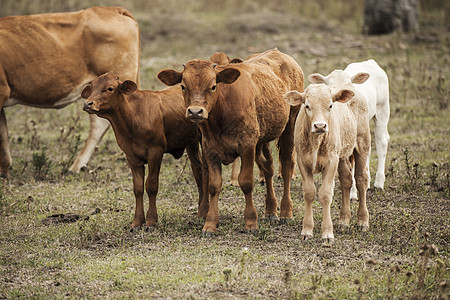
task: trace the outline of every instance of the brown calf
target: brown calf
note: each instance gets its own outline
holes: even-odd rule
[[[221,168],[223,164],[232,163],[237,157],[241,157],[242,165],[238,180],[245,197],[246,204],[244,214],[246,231],[253,231],[257,229],[257,215],[252,199],[253,183],[253,168],[255,160],[259,168],[263,170],[267,184],[266,204],[265,213],[266,217],[273,219],[277,218],[277,201],[274,194],[272,178],[274,173],[272,157],[269,146],[270,141],[279,138],[280,155],[284,182],[284,192],[281,204],[280,218],[292,218],[292,202],[290,196],[290,181],[293,164],[293,136],[294,122],[299,108],[290,108],[281,95],[293,88],[303,90],[303,73],[299,65],[289,56],[275,49],[256,55],[242,63],[225,66],[216,66],[209,61],[199,60],[189,61],[182,72],[167,69],[160,72],[157,77],[167,85],[181,84],[186,105],[186,117],[197,123],[202,133],[202,147],[208,164],[210,203],[203,231],[206,235],[216,232],[219,221],[218,200],[222,184]]]
[[[323,84],[312,84],[302,93],[291,91],[285,94],[285,99],[292,105],[296,106],[303,103],[297,118],[295,128],[295,142],[298,164],[302,178],[305,213],[301,235],[305,239],[312,238],[314,224],[312,212],[312,204],[315,198],[316,190],[313,175],[317,173],[322,173],[322,185],[319,190],[318,196],[323,208],[322,239],[329,242],[334,241],[333,227],[330,213],[330,209],[334,186],[334,179],[338,171],[342,193],[342,200],[339,223],[342,227],[348,228],[350,219],[350,191],[352,184],[352,160],[355,159],[355,176],[359,199],[358,224],[364,231],[369,229],[369,216],[366,204],[366,194],[368,187],[368,178],[366,162],[370,149],[370,137],[367,102],[360,94],[350,89],[335,89]]]
[[[82,96],[85,100],[83,109],[89,113],[107,119],[112,125],[119,147],[124,151],[133,176],[133,184],[136,201],[136,207],[134,219],[131,226],[133,228],[141,226],[145,221],[146,226],[155,226],[158,219],[157,215],[156,200],[161,162],[164,153],[170,153],[177,159],[181,157],[185,148],[189,157],[199,193],[199,206],[198,217],[205,217],[208,210],[208,202],[207,183],[202,178],[202,164],[199,151],[200,133],[196,125],[185,118],[184,100],[178,87],[169,88],[159,91],[145,91],[137,90],[136,84],[132,81],[128,80],[121,82],[117,76],[107,73],[99,77],[82,91]],[[149,208],[145,218],[143,202],[145,166],[148,162],[148,176],[144,186],[149,197]]]

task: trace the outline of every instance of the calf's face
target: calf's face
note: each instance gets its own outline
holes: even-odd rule
[[[130,95],[137,89],[137,85],[132,81],[128,80],[121,82],[117,76],[111,73],[107,73],[100,76],[89,85],[84,88],[81,94],[82,98],[86,99],[83,105],[83,110],[91,114],[96,114],[101,115],[114,109],[117,104],[117,101],[121,101],[121,95]]]
[[[327,86],[323,84],[314,84],[309,86],[303,93],[294,90],[286,93],[284,96],[285,100],[292,106],[296,106],[304,103],[304,112],[311,125],[311,132],[317,134],[322,134],[329,131],[329,121],[332,111],[334,102],[338,102],[345,103],[351,99],[354,95],[354,91],[347,89],[340,89],[334,92]]]
[[[240,76],[240,72],[236,69],[229,67],[217,70],[215,65],[209,61],[199,60],[195,60],[187,63],[182,72],[166,69],[158,73],[158,78],[164,83],[170,86],[180,83],[186,107],[186,117],[195,122],[200,122],[209,118],[208,116],[216,101],[217,85],[219,83],[231,84]]]

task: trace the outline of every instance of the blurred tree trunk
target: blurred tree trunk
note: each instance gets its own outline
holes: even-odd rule
[[[390,33],[396,31],[408,32],[413,31],[413,32],[418,30],[418,0],[365,0],[364,21],[364,33],[371,35],[372,34],[381,34]]]

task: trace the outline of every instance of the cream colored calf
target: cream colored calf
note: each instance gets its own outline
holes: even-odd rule
[[[336,70],[326,76],[318,74],[311,74],[308,78],[311,83],[316,84],[324,83],[330,86],[343,86],[350,87],[359,92],[364,98],[368,104],[369,119],[373,120],[375,125],[374,130],[375,142],[378,159],[378,165],[374,183],[374,187],[383,189],[385,180],[385,163],[388,147],[389,135],[387,126],[389,121],[390,112],[389,99],[389,82],[386,72],[372,59],[366,61],[353,63],[349,64],[344,70]],[[352,199],[356,199],[356,188],[353,182],[351,197]],[[367,163],[367,168],[369,168],[369,157]],[[369,174],[369,183],[370,181],[370,172]]]
[[[339,224],[345,228],[349,226],[350,216],[350,191],[352,184],[352,162],[354,158],[356,183],[359,198],[358,225],[366,232],[369,227],[369,215],[366,204],[366,194],[369,182],[366,162],[370,149],[370,135],[367,103],[358,92],[351,89],[335,89],[324,84],[312,84],[302,93],[295,91],[288,92],[283,96],[292,107],[304,103],[299,113],[295,124],[294,142],[297,154],[297,161],[302,178],[305,213],[301,235],[306,239],[312,238],[314,224],[312,210],[312,204],[316,195],[316,190],[313,175],[317,173],[322,173],[322,185],[319,189],[318,196],[323,208],[322,239],[329,242],[334,241],[333,227],[331,219],[330,209],[332,200],[335,176],[338,172],[341,185],[342,197]]]

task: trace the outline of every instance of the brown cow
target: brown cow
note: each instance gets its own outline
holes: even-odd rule
[[[177,159],[181,157],[186,148],[189,157],[199,193],[199,217],[205,217],[208,210],[208,200],[207,183],[202,184],[202,164],[199,153],[200,133],[196,125],[185,118],[184,100],[178,86],[158,91],[145,91],[137,90],[137,85],[132,81],[128,80],[121,82],[117,76],[107,73],[97,78],[82,91],[82,96],[85,100],[83,109],[89,113],[107,119],[112,125],[118,145],[124,152],[132,172],[136,207],[132,228],[139,227],[145,222],[146,226],[155,226],[157,220],[156,197],[158,189],[159,174],[163,153],[170,153]],[[148,176],[144,187],[149,197],[149,208],[145,219],[143,204],[145,166],[148,162]]]
[[[220,65],[227,65],[235,63],[240,63],[244,61],[239,58],[230,59],[225,53],[220,52],[216,52],[211,56],[209,60],[214,63]],[[232,164],[230,180],[230,184],[234,186],[238,186],[238,178],[240,170],[240,164],[237,158]],[[259,170],[260,183],[263,184],[265,180],[263,171]],[[295,148],[294,150],[294,167],[292,175],[294,178],[296,173],[295,170]],[[281,165],[280,163],[278,173],[279,178],[282,178],[281,169]],[[247,58],[248,59],[252,58],[255,55],[252,55]]]
[[[210,204],[203,231],[206,236],[216,232],[219,221],[218,208],[218,199],[222,184],[221,165],[232,163],[237,157],[241,157],[242,165],[238,180],[245,197],[246,204],[244,214],[246,231],[257,230],[257,216],[252,197],[253,185],[253,168],[255,160],[259,168],[263,169],[267,185],[265,216],[271,219],[277,219],[277,201],[274,194],[272,178],[274,173],[273,162],[269,146],[270,141],[280,138],[280,153],[284,183],[284,192],[281,204],[280,218],[292,218],[292,202],[290,196],[290,181],[293,164],[292,152],[293,148],[293,125],[299,108],[291,108],[283,99],[283,94],[292,88],[303,90],[303,72],[293,58],[273,48],[241,63],[228,66],[215,66],[210,61],[200,60],[189,61],[182,72],[167,69],[159,72],[158,78],[167,85],[181,84],[186,105],[186,117],[197,123],[202,133],[202,143],[209,170],[209,182]]]
[[[291,91],[285,94],[285,99],[292,105],[296,106],[303,104],[296,121],[295,130],[295,144],[299,169],[302,176],[303,196],[305,203],[305,213],[301,234],[305,240],[312,237],[314,224],[312,210],[312,205],[316,195],[316,189],[313,176],[318,173],[322,173],[322,185],[319,190],[318,197],[323,207],[322,238],[327,242],[334,241],[333,227],[331,219],[330,208],[333,194],[334,178],[338,172],[341,185],[342,197],[339,224],[344,228],[349,227],[350,215],[350,191],[352,184],[352,165],[353,158],[355,163],[355,176],[359,199],[358,224],[364,231],[369,229],[369,216],[366,204],[366,194],[368,187],[368,174],[366,166],[366,162],[370,149],[370,134],[367,102],[361,94],[353,89],[345,88],[330,87],[324,84],[312,84],[302,93]]]
[[[139,31],[137,23],[129,11],[120,7],[94,7],[89,9],[68,13],[58,13],[5,17],[0,19],[0,170],[0,174],[6,177],[12,164],[9,148],[6,120],[3,108],[17,104],[42,108],[60,108],[80,99],[80,93],[85,85],[104,73],[110,71],[117,73],[123,78],[138,81],[139,73]],[[84,147],[69,170],[77,173],[86,165],[96,146],[109,126],[107,121],[91,115],[90,119],[91,123],[89,135]]]

